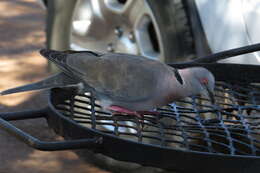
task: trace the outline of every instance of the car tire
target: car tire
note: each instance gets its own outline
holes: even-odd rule
[[[170,62],[183,61],[194,58],[195,54],[193,36],[192,38],[192,33],[189,20],[187,16],[185,5],[182,0],[168,0],[160,1],[160,3],[154,3],[154,0],[147,1],[148,2],[152,10],[157,12],[154,14],[160,28],[163,44],[164,54],[165,58],[165,62]]]

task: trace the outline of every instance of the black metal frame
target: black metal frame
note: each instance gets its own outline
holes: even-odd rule
[[[68,150],[72,149],[93,148],[94,148],[98,146],[98,144],[102,142],[102,138],[83,139],[79,139],[62,141],[58,141],[52,142],[42,141],[19,129],[7,121],[13,121],[30,119],[41,118],[47,118],[48,120],[48,108],[43,108],[45,109],[33,110],[29,111],[15,112],[1,113],[0,123],[0,127],[3,131],[4,130],[21,141],[34,148],[39,150],[48,151]]]
[[[67,98],[71,95],[75,94],[73,90],[61,89],[54,89],[50,92],[48,108],[38,110],[8,113],[0,113],[0,128],[32,147],[41,150],[50,151],[70,149],[90,149],[95,152],[98,152],[119,160],[133,162],[148,166],[160,167],[164,169],[175,170],[186,172],[197,170],[197,172],[229,172],[233,171],[240,172],[259,172],[260,168],[260,156],[234,155],[193,151],[187,151],[149,144],[145,144],[133,141],[122,139],[114,135],[104,133],[95,129],[85,127],[72,120],[72,119],[63,115],[54,105]],[[227,81],[231,83],[237,81],[246,83],[255,82],[260,82],[260,78],[255,74],[260,74],[260,70],[259,66],[249,65],[227,64],[209,64],[200,62],[214,62],[220,59],[260,50],[260,44],[248,46],[223,52],[189,62],[180,64],[169,64],[174,67],[181,68],[196,66],[203,66],[214,73],[216,80]],[[52,142],[42,141],[17,128],[7,121],[30,119],[34,118],[46,118],[50,127],[54,129],[56,133],[64,137],[66,141],[58,141]],[[234,77],[234,73],[236,74],[240,73],[244,74]],[[232,74],[224,72],[226,71],[232,71]]]

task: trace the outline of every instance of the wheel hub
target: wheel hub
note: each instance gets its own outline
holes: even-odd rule
[[[79,0],[76,5],[73,16],[71,34],[71,48],[77,50],[85,50],[87,49],[99,51],[117,52],[133,54],[139,54],[154,59],[161,59],[163,53],[161,50],[162,45],[158,27],[156,23],[152,12],[145,0]],[[151,26],[153,30],[151,34]]]

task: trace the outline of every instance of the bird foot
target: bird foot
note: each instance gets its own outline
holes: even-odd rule
[[[122,107],[116,106],[111,106],[107,108],[112,111],[113,111],[113,114],[119,113],[121,114],[132,115],[137,117],[142,120],[138,120],[141,125],[141,129],[145,128],[144,127],[144,115],[147,114],[148,110],[147,112],[145,111],[139,111],[141,112],[137,111],[139,112],[135,111],[132,111]],[[147,113],[144,113],[145,112]]]
[[[156,116],[160,115],[160,113],[156,111],[132,111],[122,107],[118,106],[111,105],[113,106],[108,107],[108,111],[109,110],[113,112],[113,114],[117,114],[118,112],[118,114],[131,115],[138,117],[140,119],[142,119],[138,121],[141,123],[142,128],[143,130],[144,124],[144,115],[156,115]]]

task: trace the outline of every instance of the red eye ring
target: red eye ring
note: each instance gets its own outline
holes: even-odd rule
[[[207,85],[208,83],[208,79],[206,78],[201,78],[200,81],[201,83]]]

